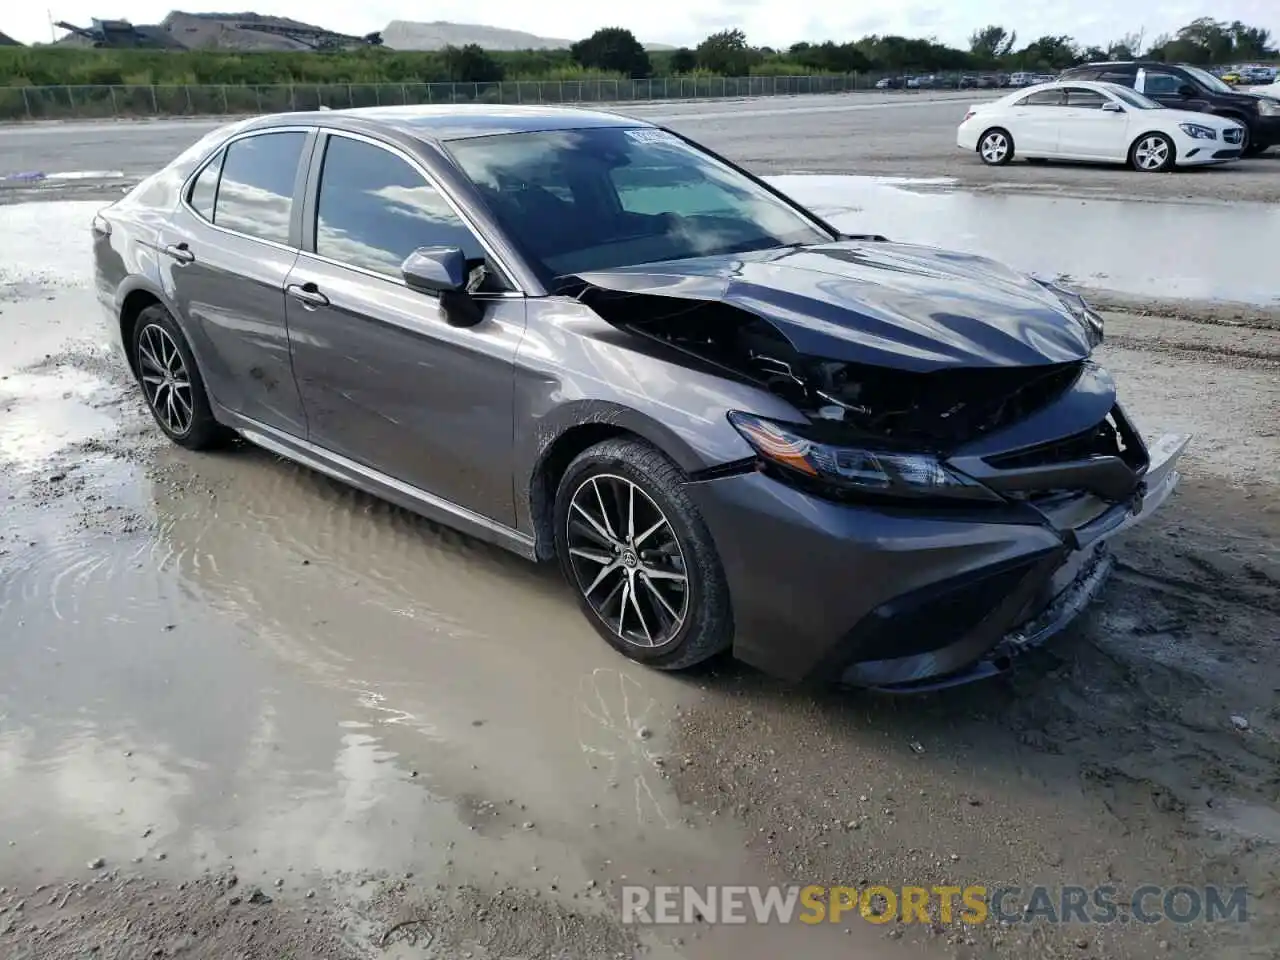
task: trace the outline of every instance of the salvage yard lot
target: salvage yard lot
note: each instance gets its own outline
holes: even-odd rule
[[[1037,264],[1061,250],[1060,274],[1086,278],[1107,310],[1108,340],[1099,354],[1143,430],[1192,432],[1182,486],[1157,518],[1118,541],[1119,572],[1081,624],[1006,680],[930,696],[898,699],[792,688],[721,660],[689,676],[665,676],[622,661],[599,642],[552,571],[538,569],[248,447],[203,457],[162,444],[132,386],[102,351],[86,246],[92,205],[157,167],[213,125],[203,120],[0,129],[1,172],[119,171],[123,176],[1,189],[0,318],[0,797],[0,955],[71,957],[127,942],[182,956],[367,956],[588,957],[730,958],[910,957],[1248,958],[1273,956],[1280,932],[1280,305],[1244,270],[1198,258],[1159,260],[1168,245],[1230,243],[1232,216],[1251,225],[1238,254],[1265,276],[1280,242],[1279,152],[1226,168],[1158,176],[1062,165],[989,169],[952,146],[965,103],[864,97],[637,107],[761,173],[848,173],[921,179],[911,194],[851,180],[839,203],[893,237],[929,213],[928,194],[1031,192],[1074,200],[1051,207],[1064,237],[1092,210],[1079,200],[1250,201],[1195,215],[1189,239],[1163,232],[1101,270],[1082,247],[1043,231]],[[1114,887],[1120,902],[1139,885],[1249,888],[1247,923],[875,925],[850,914],[842,924],[761,929],[701,924],[642,931],[619,924],[620,887],[626,883]],[[975,218],[1003,215],[1016,240],[1025,211],[1017,197],[937,207],[958,248],[988,240]]]
[[[955,132],[968,104],[991,96],[967,91],[942,94],[864,94],[685,103],[593,105],[669,125],[759,173],[835,173],[901,177],[950,177],[969,188],[1188,201],[1239,201],[1280,202],[1280,147],[1249,161],[1173,175],[1148,176],[1127,170],[1063,164],[1033,166],[1019,161],[1005,168],[990,168],[955,147]],[[0,176],[29,171],[119,170],[130,180],[150,172],[221,121],[191,120],[86,123],[80,122],[0,126]],[[93,183],[77,186],[79,192],[96,189]]]

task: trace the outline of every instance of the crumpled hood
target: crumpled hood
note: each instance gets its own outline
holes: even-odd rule
[[[1038,365],[1078,361],[1091,353],[1088,329],[1057,295],[1037,281],[985,258],[914,245],[876,241],[844,241],[821,245],[648,264],[577,274],[578,279],[603,290],[698,300],[718,300],[760,316],[777,327],[800,353],[835,360],[864,363],[920,372],[941,368]]]

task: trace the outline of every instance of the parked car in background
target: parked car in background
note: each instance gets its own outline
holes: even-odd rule
[[[1169,64],[1151,61],[1126,61],[1088,64],[1063,71],[1062,80],[1094,80],[1119,84],[1131,88],[1171,109],[1204,113],[1235,120],[1245,128],[1245,140],[1242,146],[1243,156],[1259,154],[1280,141],[1280,103],[1256,93],[1235,89],[1206,70],[1188,64]]]
[[[1252,85],[1265,85],[1276,81],[1276,71],[1275,67],[1253,66],[1241,67],[1238,72],[1242,83]]]
[[[901,89],[904,85],[904,79],[900,77],[885,77],[877,81],[875,85],[875,89]]]
[[[840,232],[762,181],[669,129],[614,114],[558,108],[472,105],[331,110],[254,118],[217,129],[92,219],[95,283],[109,329],[161,431],[184,448],[208,449],[231,434],[531,560],[556,560],[587,621],[619,653],[659,669],[683,669],[724,650],[777,675],[908,691],[988,677],[1071,622],[1098,592],[1112,567],[1106,540],[1155,511],[1173,489],[1186,436],[1169,435],[1148,446],[1118,401],[1115,383],[1092,358],[1104,322],[1079,296],[981,257]]]
[[[1237,86],[1244,82],[1241,74],[1235,71],[1228,71],[1217,75],[1223,82],[1231,86]]]
[[[1012,87],[1025,87],[1033,83],[1034,78],[1033,74],[1025,72],[1016,72],[1010,75],[1009,84]]]
[[[1233,119],[1187,111],[1170,110],[1128,88],[1114,84],[1085,81],[1062,81],[1025,88],[993,102],[972,104],[957,131],[957,146],[976,153],[985,164],[996,166],[1010,163],[1015,158],[1125,163],[1142,172],[1163,172],[1177,167],[1224,163],[1240,158],[1245,128]]]

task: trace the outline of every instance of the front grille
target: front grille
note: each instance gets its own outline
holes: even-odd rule
[[[862,377],[862,401],[878,412],[867,427],[877,435],[913,445],[954,447],[1017,422],[1055,401],[1075,383],[1084,368],[1084,360],[1036,367],[966,368],[917,374],[866,369]]]
[[[1103,420],[1090,429],[1068,437],[1006,453],[983,458],[990,466],[1003,470],[1016,470],[1089,460],[1098,457],[1118,457],[1135,472],[1146,468],[1148,459],[1144,444],[1117,404]]]
[[[1216,151],[1213,155],[1213,159],[1234,159],[1240,157],[1241,153],[1240,149],[1223,149]]]
[[[1224,131],[1223,136],[1224,142],[1229,143],[1238,144],[1242,142],[1243,132],[1242,128],[1236,127]]]

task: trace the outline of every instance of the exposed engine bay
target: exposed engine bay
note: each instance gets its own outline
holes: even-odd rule
[[[563,292],[579,299],[612,325],[716,368],[719,373],[763,387],[789,402],[812,421],[812,439],[836,443],[872,438],[883,444],[942,452],[1023,417],[1052,401],[1072,385],[1081,372],[1083,361],[1029,366],[958,368],[919,373],[800,354],[779,328],[765,318],[732,304],[643,293],[611,291],[575,279]]]

